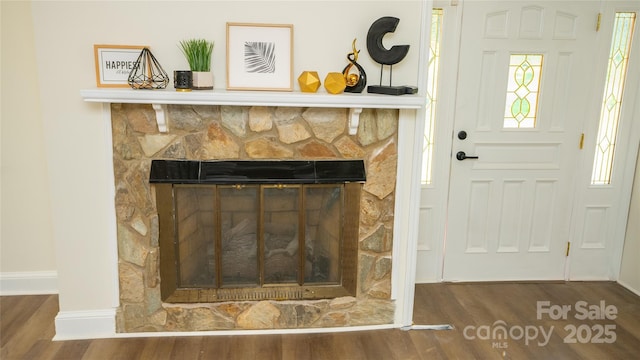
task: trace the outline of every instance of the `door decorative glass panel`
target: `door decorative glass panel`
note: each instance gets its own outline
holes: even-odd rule
[[[535,128],[537,111],[538,98],[542,68],[543,56],[539,54],[514,54],[510,56],[508,84],[506,99],[504,128]]]

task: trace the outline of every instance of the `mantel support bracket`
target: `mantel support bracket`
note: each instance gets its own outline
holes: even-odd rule
[[[164,133],[168,132],[168,125],[166,115],[167,111],[167,105],[163,104],[152,104],[152,106],[156,114],[156,120],[158,127],[158,131],[162,133]]]
[[[364,108],[350,108],[349,111],[349,129],[348,131],[349,135],[355,135],[357,134],[357,130],[359,125],[360,115],[363,109]]]

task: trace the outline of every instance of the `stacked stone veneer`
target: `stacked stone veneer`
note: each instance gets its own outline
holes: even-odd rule
[[[397,137],[398,111],[382,109],[362,111],[357,135],[349,136],[347,129],[347,109],[270,107],[206,106],[168,106],[169,132],[159,134],[151,105],[112,104],[113,143],[119,264],[120,304],[117,314],[117,332],[163,331],[198,331],[202,330],[328,327],[385,324],[393,322],[394,305],[391,299],[391,262],[394,198],[397,162]],[[153,187],[148,182],[151,159],[223,160],[228,159],[364,159],[368,178],[362,189],[359,240],[357,296],[322,300],[239,302],[184,304],[162,303],[160,296],[158,218]]]

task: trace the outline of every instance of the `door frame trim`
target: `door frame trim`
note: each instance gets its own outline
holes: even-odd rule
[[[636,161],[640,160],[640,90],[636,90],[635,99],[632,95],[629,99],[633,104],[632,109],[626,110],[632,113],[629,117],[631,124],[625,142],[627,146],[620,151],[619,158],[623,160],[617,164],[625,169],[621,171],[622,179],[619,185],[623,187],[620,193],[620,208],[616,216],[617,220],[613,225],[615,229],[615,236],[607,259],[612,276],[610,280],[617,280],[621,269],[623,252],[628,214],[628,206],[630,201]],[[421,186],[423,191],[437,187],[439,191],[446,191],[445,212],[442,223],[443,230],[434,235],[443,236],[435,240],[442,245],[434,250],[440,262],[438,269],[438,278],[431,282],[442,282],[445,257],[444,247],[446,243],[446,214],[449,204],[450,183],[452,158],[450,152],[454,148],[452,139],[454,127],[451,121],[443,120],[443,114],[439,113],[436,128],[441,127],[441,131],[437,130],[435,140],[438,147],[434,157],[434,185]],[[456,44],[447,43],[452,49],[450,56],[455,54],[455,62],[446,62],[447,65],[455,64],[455,74],[459,65],[461,30],[465,1],[463,0],[458,6],[456,19],[455,32]],[[565,280],[569,280],[571,261],[571,255],[565,263]],[[570,206],[575,217],[578,204],[577,198],[575,196]],[[448,6],[449,1],[434,1],[431,7]],[[590,168],[592,164],[586,164],[585,156],[581,161],[580,167],[586,166]],[[577,172],[573,183],[579,186],[580,180],[577,175],[582,172]],[[640,77],[635,77],[636,88],[640,89]],[[635,44],[640,44],[640,34],[636,34]],[[456,78],[453,93],[457,93],[458,79]],[[617,8],[616,4],[607,4],[606,8]],[[570,230],[570,235],[573,239],[574,226]],[[638,46],[634,46],[634,52],[638,52]],[[441,80],[446,77],[440,75]],[[456,101],[454,94],[452,101]],[[436,208],[437,211],[444,211]],[[635,72],[640,72],[637,68]],[[629,88],[633,87],[629,84]],[[415,264],[411,267],[415,268]]]

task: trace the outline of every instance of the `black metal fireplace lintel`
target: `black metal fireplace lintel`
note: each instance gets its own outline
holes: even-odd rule
[[[152,160],[149,183],[195,184],[252,184],[256,183],[267,184],[320,184],[358,182],[366,181],[365,165],[363,160],[329,160],[307,161],[285,160],[198,161],[166,160]]]

